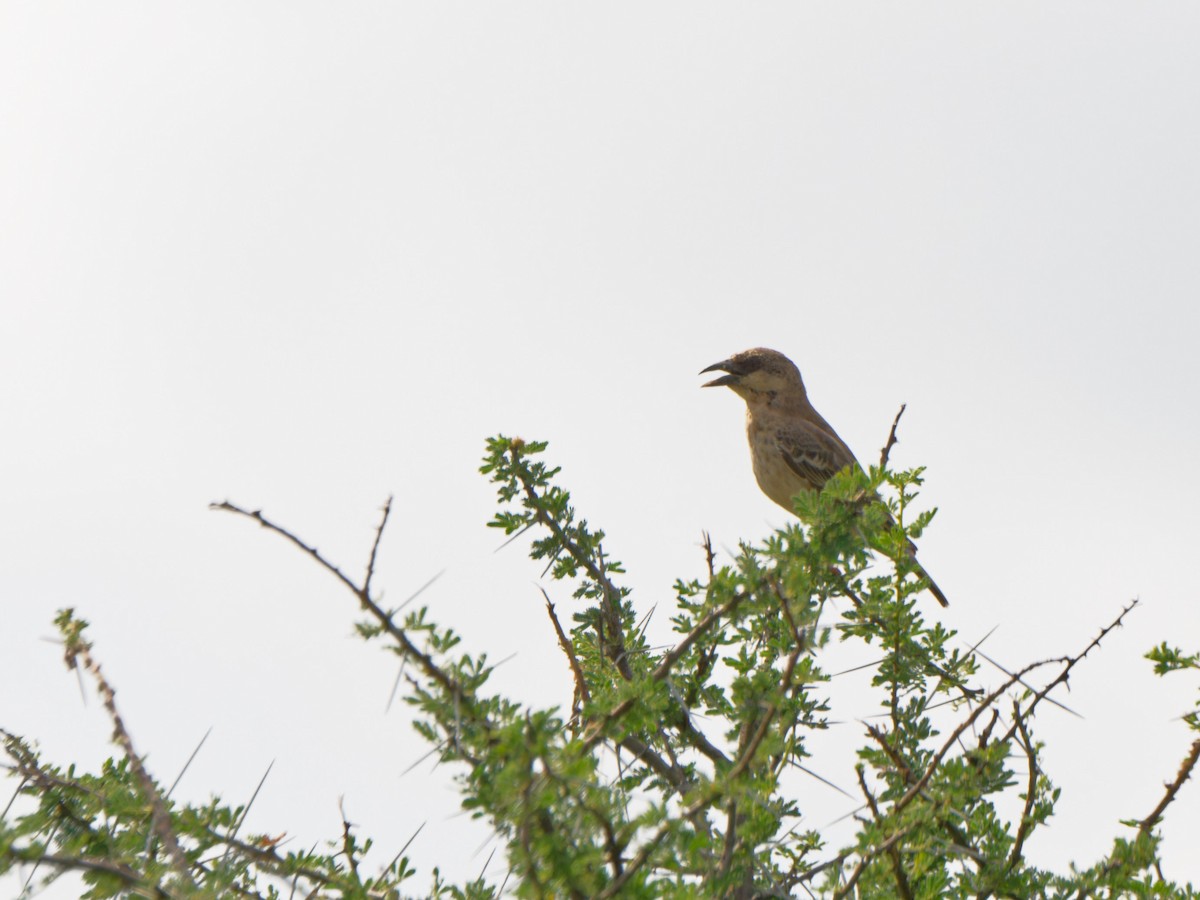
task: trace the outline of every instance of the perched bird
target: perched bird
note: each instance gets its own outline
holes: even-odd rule
[[[829,478],[846,467],[859,465],[852,451],[810,403],[798,368],[784,354],[765,348],[754,348],[737,354],[702,370],[701,374],[717,371],[727,373],[707,383],[702,387],[727,386],[747,403],[747,429],[754,474],[761,489],[769,498],[790,512],[794,512],[792,497],[803,491],[821,489]],[[927,572],[917,563],[917,570],[928,582],[930,590],[942,606],[949,606],[948,600]],[[915,547],[909,542],[910,553],[915,553]]]

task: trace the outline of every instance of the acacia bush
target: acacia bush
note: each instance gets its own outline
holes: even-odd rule
[[[432,621],[427,610],[383,607],[371,581],[391,507],[385,505],[362,581],[356,581],[305,541],[259,512],[220,502],[215,508],[246,517],[296,545],[343,584],[363,611],[358,633],[404,659],[415,726],[454,772],[464,808],[485,819],[504,840],[507,876],[452,885],[436,874],[421,877],[403,848],[385,868],[368,871],[363,856],[372,844],[347,823],[322,852],[285,852],[270,835],[240,835],[245,806],[177,803],[143,765],[86,635],[86,623],[67,609],[57,619],[68,664],[92,675],[112,720],[118,753],[95,774],[46,761],[29,738],[2,732],[16,796],[0,818],[0,873],[20,871],[31,894],[66,871],[80,872],[88,897],[574,897],[1193,897],[1195,889],[1166,880],[1158,863],[1161,821],[1200,757],[1200,708],[1184,717],[1197,736],[1160,798],[1148,798],[1146,817],[1122,822],[1110,852],[1090,866],[1056,873],[1029,864],[1026,854],[1060,801],[1035,734],[1036,714],[1133,605],[1125,608],[1073,653],[1008,670],[982,669],[976,652],[959,649],[953,632],[926,618],[906,544],[929,524],[933,512],[912,512],[922,470],[890,471],[886,447],[879,467],[837,475],[822,492],[796,498],[799,521],[741,549],[722,566],[707,541],[705,577],[675,583],[674,646],[649,645],[620,563],[604,553],[604,534],[578,515],[539,443],[501,436],[488,440],[482,471],[498,487],[499,509],[491,525],[510,535],[532,533],[530,554],[552,579],[572,586],[576,606],[563,617],[547,597],[548,630],[564,652],[570,709],[539,709],[489,690],[489,659],[462,653],[455,632]],[[866,725],[852,770],[861,799],[852,839],[839,844],[801,821],[807,783],[788,776],[811,771],[810,744],[835,713],[822,651],[833,640],[869,646],[881,717]],[[1147,654],[1160,674],[1200,668],[1200,658],[1163,644]],[[1009,822],[999,810],[1019,809]]]

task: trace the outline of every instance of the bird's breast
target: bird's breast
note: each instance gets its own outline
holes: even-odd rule
[[[747,431],[754,475],[761,490],[773,501],[790,512],[794,511],[792,499],[797,493],[812,489],[811,485],[797,474],[786,462],[773,430],[759,425],[752,416],[748,416]]]

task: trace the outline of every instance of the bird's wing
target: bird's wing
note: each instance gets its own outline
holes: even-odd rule
[[[837,439],[815,426],[805,423],[801,426],[781,428],[776,433],[776,442],[787,466],[797,475],[808,482],[813,489],[819,490],[829,478],[847,466],[856,464],[854,457]]]
[[[819,490],[830,477],[848,466],[858,466],[857,461],[847,446],[837,437],[811,423],[791,423],[776,430],[775,434],[776,444],[785,463],[791,471],[808,483],[811,488]],[[947,598],[920,563],[916,563],[917,572],[928,582],[929,589],[944,608],[949,605]],[[907,542],[907,552],[915,560],[916,547],[911,540]],[[889,524],[895,524],[889,513],[888,518]]]

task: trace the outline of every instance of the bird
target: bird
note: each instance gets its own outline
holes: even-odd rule
[[[767,497],[794,514],[793,498],[803,491],[820,490],[831,477],[847,467],[861,468],[852,451],[809,400],[799,369],[788,357],[777,351],[760,347],[743,351],[701,370],[700,375],[717,371],[726,373],[706,383],[702,387],[728,387],[747,403],[747,431],[753,469],[758,485]],[[927,581],[930,591],[944,608],[950,601],[914,557],[915,570]],[[909,554],[915,554],[915,546],[909,541]]]

